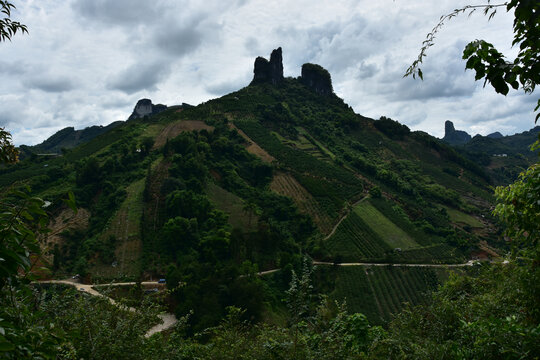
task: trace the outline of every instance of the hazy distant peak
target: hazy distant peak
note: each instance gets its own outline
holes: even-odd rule
[[[454,124],[448,119],[445,123],[445,135],[442,140],[448,143],[453,145],[464,144],[471,140],[471,135],[464,131],[459,130],[455,130]]]

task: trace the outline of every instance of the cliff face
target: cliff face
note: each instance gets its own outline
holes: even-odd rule
[[[261,82],[269,82],[275,85],[279,83],[283,80],[282,50],[280,46],[278,49],[273,50],[270,57],[270,61],[262,57],[257,57],[254,64],[254,75],[252,83]]]
[[[452,145],[459,145],[468,143],[471,139],[471,136],[467,132],[459,130],[455,130],[453,123],[448,120],[445,123],[445,135],[442,140]]]
[[[167,106],[160,104],[154,105],[150,99],[140,99],[137,103],[133,111],[128,120],[132,120],[137,118],[141,118],[147,116],[153,115],[163,111],[167,109]]]
[[[276,85],[283,81],[282,49],[280,47],[272,51],[269,61],[262,57],[257,57],[254,64],[254,76],[251,84],[262,83],[267,82]],[[333,94],[333,90],[331,77],[328,71],[322,67],[315,64],[307,63],[302,66],[301,76],[297,79],[320,95],[327,96]]]
[[[328,71],[319,65],[307,63],[302,66],[302,71],[300,81],[307,86],[311,88],[320,95],[327,96],[332,94],[333,92],[331,77]]]

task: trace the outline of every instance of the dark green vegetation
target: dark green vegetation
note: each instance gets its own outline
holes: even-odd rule
[[[191,108],[171,108],[152,117],[127,121],[58,157],[34,157],[0,170],[0,183],[10,187],[5,196],[2,229],[10,247],[2,248],[2,298],[8,305],[2,311],[0,350],[13,358],[32,357],[39,352],[49,358],[60,352],[63,358],[99,358],[110,355],[119,358],[266,358],[323,359],[375,357],[431,358],[439,356],[478,358],[504,353],[516,358],[536,354],[537,333],[537,242],[520,258],[534,265],[513,262],[507,267],[487,267],[470,278],[453,279],[430,299],[430,295],[447,276],[446,271],[417,265],[465,262],[474,254],[497,256],[492,247],[503,247],[490,214],[492,175],[481,165],[425,133],[412,131],[390,118],[372,120],[357,114],[332,93],[327,74],[317,67],[306,66],[313,74],[297,79],[278,77],[279,81],[260,81],[236,92]],[[152,311],[140,307],[141,318],[98,300],[55,289],[30,290],[26,276],[32,266],[28,251],[38,253],[37,236],[43,237],[44,261],[49,261],[55,278],[77,273],[90,282],[167,277],[168,304],[181,321],[169,334],[146,339],[142,336],[152,323]],[[524,229],[516,235],[530,243],[537,205],[509,200],[511,204],[528,210],[525,226],[511,217],[515,212],[508,204],[506,220]],[[35,225],[35,218],[44,218],[43,203],[18,192],[20,206],[8,192],[28,186],[45,200],[51,219],[51,233]],[[61,201],[69,189],[75,194],[80,211],[75,215]],[[407,303],[418,306],[388,324]],[[312,272],[309,258],[327,261]],[[54,330],[43,328],[55,313]],[[277,269],[265,278],[257,271]],[[380,263],[348,265],[341,262],[368,262]],[[434,329],[426,334],[419,323]],[[130,303],[138,306],[141,296]],[[355,313],[350,315],[342,301]],[[504,333],[509,341],[499,340]]]
[[[250,320],[279,319],[283,308],[278,293],[289,285],[291,268],[298,269],[303,252],[317,260],[336,262],[431,263],[465,263],[481,242],[497,246],[495,233],[484,230],[490,220],[490,177],[480,166],[462,157],[458,152],[425,133],[415,132],[387,117],[375,121],[356,114],[335,95],[320,95],[297,79],[287,78],[277,85],[261,82],[193,108],[172,108],[151,117],[124,122],[57,157],[33,157],[0,170],[0,184],[17,186],[29,185],[35,194],[52,203],[47,209],[54,219],[53,233],[45,247],[55,277],[77,274],[92,282],[167,277],[172,303],[178,317],[193,311],[189,319],[192,331],[199,331],[220,321],[229,305],[244,309],[243,317]],[[411,288],[401,290],[376,267],[367,302],[379,301],[383,290],[396,297],[390,305],[381,305],[377,314],[359,306],[357,293],[343,280],[335,291],[376,323],[383,323],[407,301],[416,303],[439,282],[410,280]],[[60,198],[71,188],[83,218],[63,226],[70,216]],[[250,273],[283,267],[281,285],[269,286]],[[333,291],[331,285],[317,284],[328,294]],[[398,269],[396,273],[408,278],[408,273]]]

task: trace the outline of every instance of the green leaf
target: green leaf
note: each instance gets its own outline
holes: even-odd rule
[[[78,210],[76,206],[76,202],[75,197],[72,191],[70,190],[68,193],[68,199],[65,199],[63,200],[65,204],[69,206],[74,212],[75,214],[79,211]]]
[[[4,352],[11,351],[15,349],[15,346],[11,343],[6,340],[3,336],[0,336],[0,352]]]

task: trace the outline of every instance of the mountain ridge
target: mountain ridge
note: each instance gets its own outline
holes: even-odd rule
[[[413,130],[387,117],[376,120],[357,114],[332,92],[326,72],[318,72],[323,83],[306,81],[305,76],[274,81],[267,77],[234,92],[193,107],[170,107],[159,113],[127,121],[70,150],[62,158],[28,159],[0,171],[0,186],[27,184],[48,202],[52,217],[61,224],[64,193],[72,189],[80,208],[88,215],[85,228],[66,228],[58,242],[45,244],[57,277],[75,273],[98,283],[119,279],[167,278],[168,287],[176,289],[172,300],[178,316],[194,311],[190,321],[195,331],[217,323],[231,304],[246,309],[248,316],[260,321],[266,302],[278,309],[283,305],[277,300],[290,283],[291,269],[298,270],[304,253],[319,261],[431,264],[464,263],[473,256],[487,256],[486,246],[503,246],[490,213],[492,180],[485,168],[461,155],[456,149],[423,132]],[[347,288],[350,272],[335,273],[336,281],[321,278],[319,286],[335,300],[351,299],[352,310],[366,313],[371,323],[384,323],[400,306],[402,299],[418,303],[422,291],[434,288],[442,280],[432,268],[413,272],[422,279],[414,292],[401,290],[397,278],[413,276],[405,272],[389,276],[384,268],[376,271],[378,280],[399,298],[392,307],[384,305],[380,289],[374,287],[364,303]],[[286,270],[271,275],[267,289],[251,274],[278,268]],[[353,274],[367,290],[369,279],[364,272]],[[381,303],[380,310],[368,304]],[[265,316],[276,316],[270,308]]]

